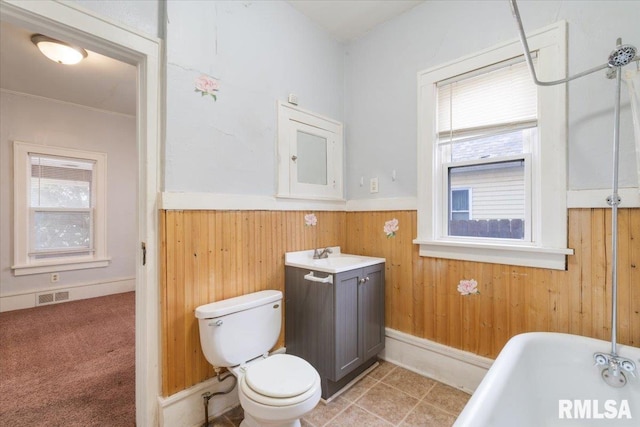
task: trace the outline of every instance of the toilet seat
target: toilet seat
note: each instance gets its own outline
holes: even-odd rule
[[[294,405],[304,401],[314,395],[320,386],[320,379],[316,370],[307,362],[299,357],[283,354],[278,354],[253,363],[247,367],[239,382],[240,391],[248,398],[263,405],[280,407]]]

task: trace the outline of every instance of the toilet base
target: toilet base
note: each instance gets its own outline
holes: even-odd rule
[[[259,422],[250,415],[245,412],[245,419],[241,422],[240,427],[263,427],[267,426],[272,427],[302,427],[299,419],[282,423],[266,423],[265,421]]]

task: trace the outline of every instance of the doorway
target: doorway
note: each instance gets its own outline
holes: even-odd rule
[[[138,83],[137,88],[136,135],[138,166],[137,189],[138,194],[136,222],[140,249],[136,255],[135,279],[136,357],[136,424],[142,426],[157,425],[157,398],[160,389],[159,350],[159,331],[158,247],[158,231],[156,200],[159,189],[160,107],[160,41],[89,14],[70,5],[53,2],[20,2],[10,3],[3,1],[0,5],[0,20],[82,46],[87,49],[132,65],[136,66]]]

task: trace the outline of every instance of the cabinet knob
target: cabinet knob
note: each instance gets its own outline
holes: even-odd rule
[[[364,277],[366,278],[361,278],[359,281],[360,284],[364,284],[366,282],[370,280],[369,277]]]

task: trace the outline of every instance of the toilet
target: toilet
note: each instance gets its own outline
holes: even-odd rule
[[[227,367],[237,379],[239,400],[244,410],[244,419],[240,427],[276,426],[285,427],[300,427],[300,418],[312,410],[320,400],[321,392],[321,383],[319,374],[308,362],[296,356],[284,354],[269,355],[268,351],[275,345],[280,334],[282,319],[282,292],[274,290],[266,290],[215,302],[198,307],[195,314],[198,319],[201,345],[205,357],[214,367]]]

